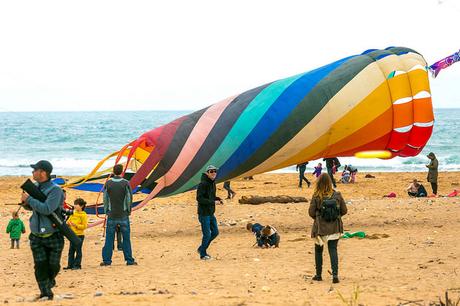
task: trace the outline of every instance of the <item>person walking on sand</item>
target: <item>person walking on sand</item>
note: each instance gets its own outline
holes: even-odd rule
[[[331,179],[333,187],[336,188],[336,182],[334,176],[335,172],[338,170],[341,165],[337,157],[333,157],[331,158],[325,158],[323,159],[326,163],[327,172],[329,175]]]
[[[202,260],[208,260],[212,257],[206,252],[210,244],[219,234],[217,221],[214,215],[215,211],[215,205],[224,203],[219,197],[216,197],[216,185],[215,181],[218,169],[212,165],[206,167],[206,172],[202,174],[200,183],[197,189],[196,199],[198,203],[198,218],[201,225],[202,235],[202,241],[197,250]]]
[[[433,192],[433,196],[436,197],[437,195],[438,183],[437,185],[438,171],[438,161],[434,153],[430,152],[427,156],[430,160],[430,163],[426,166],[428,169],[427,181],[431,183],[432,190]]]
[[[52,164],[48,161],[42,160],[34,164],[30,165],[33,169],[33,178],[37,185],[38,189],[46,195],[46,201],[42,202],[30,196],[24,192],[21,197],[21,202],[24,208],[33,212],[30,218],[30,230],[29,241],[34,261],[35,276],[40,292],[39,300],[52,300],[54,296],[52,289],[56,284],[55,279],[59,272],[62,252],[64,245],[64,238],[47,216],[61,207],[64,200],[62,189],[51,181],[51,173],[53,169]]]
[[[230,181],[225,181],[223,185],[223,187],[226,191],[227,189],[227,199],[233,199],[233,198],[236,194],[237,193],[233,191],[230,186]]]
[[[337,248],[339,239],[343,231],[343,225],[342,218],[347,212],[347,207],[343,198],[339,192],[333,190],[331,178],[325,173],[320,175],[317,181],[310,204],[309,211],[309,215],[314,221],[312,228],[311,235],[315,242],[315,258],[316,274],[312,279],[316,281],[322,281],[322,270],[323,258],[322,256],[324,245],[327,244],[330,258],[333,279],[333,283],[339,283],[338,272],[338,253]]]
[[[306,166],[308,164],[308,160],[307,162],[301,163],[296,165],[296,171],[299,171],[299,182],[298,187],[301,188],[304,180],[309,188],[311,184],[305,176]]]
[[[109,266],[112,262],[113,248],[117,225],[119,226],[122,236],[122,245],[124,258],[127,265],[137,265],[137,263],[133,257],[130,236],[130,223],[129,216],[131,212],[132,196],[132,190],[127,180],[121,177],[123,170],[123,165],[118,164],[113,167],[113,172],[114,176],[106,182],[104,189],[103,204],[104,202],[104,210],[107,216],[106,231],[106,237],[104,246],[102,250],[102,255],[103,261],[99,264],[102,266]]]

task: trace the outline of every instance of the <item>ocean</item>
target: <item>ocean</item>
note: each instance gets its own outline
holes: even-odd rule
[[[42,159],[50,160],[55,169],[54,173],[60,175],[83,175],[88,173],[103,157],[119,149],[145,132],[169,122],[192,111],[130,111],[126,112],[0,112],[0,175],[31,175],[30,164]],[[431,138],[421,154],[411,158],[395,158],[390,160],[346,158],[340,158],[342,165],[353,164],[361,171],[374,172],[378,171],[389,172],[403,172],[426,171],[425,164],[429,163],[426,154],[432,151],[438,156],[440,171],[460,171],[460,109],[436,109],[434,131]],[[294,172],[296,167],[289,167],[276,172]],[[312,169],[319,161],[311,161],[309,165]]]

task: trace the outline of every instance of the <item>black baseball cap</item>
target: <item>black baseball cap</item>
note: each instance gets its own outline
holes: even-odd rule
[[[44,160],[41,160],[36,163],[37,164],[33,164],[29,165],[35,170],[37,170],[39,169],[44,171],[48,173],[51,173],[53,169],[53,168],[52,164],[48,161]]]

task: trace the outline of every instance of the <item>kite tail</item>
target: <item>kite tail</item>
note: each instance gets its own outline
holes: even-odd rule
[[[434,79],[435,78],[436,78],[440,71],[450,66],[456,62],[460,61],[460,49],[459,51],[433,64],[429,67],[429,69]]]

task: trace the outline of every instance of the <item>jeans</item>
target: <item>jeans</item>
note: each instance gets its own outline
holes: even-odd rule
[[[199,214],[199,222],[201,223],[202,235],[202,241],[201,245],[198,249],[199,253],[200,253],[200,257],[203,257],[207,255],[207,249],[212,241],[217,237],[219,233],[217,221],[214,215],[210,216],[200,216]]]
[[[299,185],[297,186],[302,187],[303,180],[308,184],[306,185],[310,185],[310,183],[306,177],[305,178],[304,172],[305,174],[305,169],[303,170],[299,170]]]
[[[135,261],[132,255],[132,251],[130,237],[130,223],[128,217],[119,219],[113,219],[109,217],[107,220],[106,229],[106,234],[105,243],[102,252],[103,262],[107,264],[112,264],[113,247],[115,238],[116,228],[118,224],[123,238],[122,246],[123,250],[124,258],[127,264],[131,264]]]
[[[334,189],[336,187],[336,183],[333,173],[333,169],[331,168],[327,168],[328,175],[330,176]]]
[[[327,244],[328,244],[328,248],[331,264],[332,274],[335,278],[336,277],[338,276],[338,253],[337,251],[338,239],[334,240],[329,240]],[[315,244],[315,253],[316,275],[321,277],[322,271],[323,258],[322,256],[323,250],[323,246],[321,246],[317,244]]]
[[[68,264],[67,266],[71,268],[75,267],[76,268],[81,268],[82,254],[82,247],[84,239],[84,235],[79,235],[78,237],[82,242],[82,244],[78,247],[77,248],[74,244],[70,243],[68,254]]]

